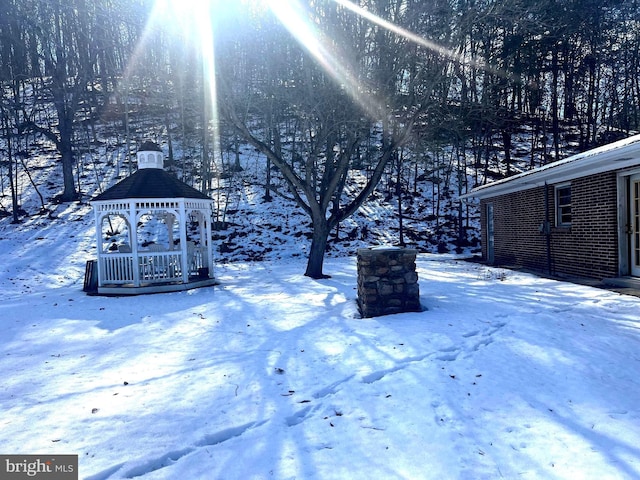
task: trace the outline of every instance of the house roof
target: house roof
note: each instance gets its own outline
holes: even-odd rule
[[[97,201],[118,200],[130,198],[190,198],[211,200],[208,196],[196,189],[186,184],[167,172],[160,169],[152,168],[150,169],[141,169],[129,176],[95,197],[91,201]]]
[[[535,169],[494,182],[474,188],[469,193],[462,195],[460,199],[477,198],[482,199],[529,189],[547,184],[555,184],[590,175],[611,171],[640,166],[640,134],[628,138],[571,156]]]

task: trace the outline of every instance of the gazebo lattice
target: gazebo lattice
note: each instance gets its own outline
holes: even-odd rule
[[[85,288],[89,293],[122,295],[176,291],[215,284],[211,243],[211,224],[213,200],[201,192],[174,177],[163,169],[163,156],[159,147],[152,142],[145,142],[137,153],[138,170],[131,175],[91,200],[94,210],[98,248],[97,261],[93,263],[93,272],[86,274],[93,277],[94,281],[85,280]]]

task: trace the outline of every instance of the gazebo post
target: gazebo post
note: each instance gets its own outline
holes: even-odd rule
[[[173,214],[167,214],[165,217],[165,222],[167,226],[168,234],[168,250],[173,252],[174,248],[173,227],[175,218]]]
[[[180,243],[182,254],[181,259],[182,257],[182,279],[183,283],[187,283],[189,278],[189,253],[187,243],[187,218],[185,204],[184,200],[179,200],[179,213],[180,217],[179,221],[181,226],[180,231]]]
[[[136,201],[132,199],[129,204],[130,209],[128,215],[131,226],[130,229],[132,257],[133,281],[134,287],[139,287],[141,283],[140,278],[140,262],[138,256],[138,241],[137,234]]]
[[[96,227],[97,254],[98,258],[97,264],[98,276],[98,287],[102,285],[104,281],[102,269],[101,264],[101,258],[103,254],[102,249],[102,218],[100,213],[98,209],[94,209],[94,215]]]
[[[209,217],[202,219],[205,224],[205,230],[201,236],[205,241],[203,246],[207,261],[207,265],[209,270],[209,277],[215,277],[213,267],[213,254],[211,246],[212,231],[211,230],[211,212],[207,212]]]
[[[201,211],[198,212],[199,231],[201,242],[201,248],[203,259],[202,266],[207,268],[208,274],[209,275],[213,274],[208,261],[210,256],[209,251],[209,239],[207,236],[207,227],[208,222],[207,220]]]

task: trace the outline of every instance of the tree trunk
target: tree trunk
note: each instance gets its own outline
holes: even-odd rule
[[[404,247],[406,245],[404,239],[403,207],[402,200],[403,200],[402,191],[402,172],[403,158],[404,152],[399,153],[401,154],[395,153],[394,155],[397,161],[395,162],[397,166],[396,189],[396,193],[398,205],[398,209],[397,211],[398,217],[399,239],[399,245]]]
[[[13,171],[14,166],[12,148],[12,130],[8,118],[4,115],[2,115],[2,127],[4,128],[7,141],[7,151],[9,167],[8,170],[8,178],[10,185],[12,204],[12,223],[16,224],[20,223],[19,214],[19,206],[17,193],[17,189],[15,183],[15,177],[17,177],[17,162],[16,165],[16,174],[14,178]]]
[[[558,100],[559,92],[558,94],[559,87],[558,83],[559,79],[559,62],[557,49],[554,49],[552,53],[552,96],[551,103],[552,125],[553,143],[555,156],[554,154],[554,161],[559,160],[560,151],[559,150],[560,133],[559,122],[559,109]]]
[[[325,218],[314,218],[313,221],[312,242],[309,254],[305,276],[315,279],[328,278],[328,276],[323,274],[323,268],[324,256],[330,231],[330,228]]]
[[[62,164],[64,190],[60,198],[61,202],[68,202],[76,200],[78,196],[75,186],[73,171],[74,159],[73,154],[72,139],[73,133],[72,120],[64,117],[59,114],[59,129],[60,133],[59,148]]]
[[[506,175],[509,176],[511,175],[511,168],[512,164],[511,153],[511,146],[512,142],[511,133],[508,128],[503,128],[501,131],[503,143],[504,155],[504,161],[506,168]]]

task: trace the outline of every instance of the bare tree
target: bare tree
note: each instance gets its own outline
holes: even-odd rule
[[[332,229],[355,212],[374,190],[397,149],[409,139],[419,109],[396,112],[389,108],[372,107],[381,102],[373,90],[364,82],[357,84],[366,94],[358,98],[346,91],[354,85],[345,85],[331,76],[299,45],[298,45],[273,23],[271,42],[262,37],[261,42],[268,44],[272,59],[276,56],[280,61],[267,65],[256,62],[241,78],[233,77],[233,66],[219,69],[221,90],[219,98],[224,99],[224,113],[229,121],[242,137],[260,151],[281,173],[289,188],[292,199],[310,216],[312,228],[311,245],[305,275],[314,278],[324,277],[323,264],[328,237]],[[366,79],[367,72],[355,69],[348,53],[335,48],[333,60],[339,56],[345,77]],[[367,165],[371,173],[360,189],[345,187],[351,175],[357,172],[353,165]],[[328,4],[323,9],[306,12],[322,19],[331,18],[331,25],[339,24],[345,13]],[[336,47],[337,36],[326,35],[321,38],[327,48]],[[366,147],[370,144],[376,145],[372,150]],[[362,99],[370,103],[363,106]],[[384,124],[384,136],[380,127]]]
[[[30,33],[29,43],[25,45],[31,62],[30,78],[38,78],[43,91],[41,99],[52,104],[55,114],[55,121],[44,123],[35,118],[27,118],[21,125],[22,131],[35,131],[52,141],[60,155],[63,177],[63,190],[59,198],[63,202],[74,200],[79,196],[74,178],[75,132],[77,117],[81,110],[90,120],[94,112],[99,111],[109,92],[102,91],[103,95],[97,96],[96,82],[102,81],[102,89],[113,87],[111,80],[116,76],[115,69],[124,67],[122,61],[116,59],[116,55],[122,55],[123,39],[115,36],[113,27],[110,31],[104,22],[111,17],[105,10],[118,7],[114,1],[96,2],[89,0],[25,0],[13,4],[15,15],[19,16]],[[113,22],[121,21],[121,16],[114,13]]]

